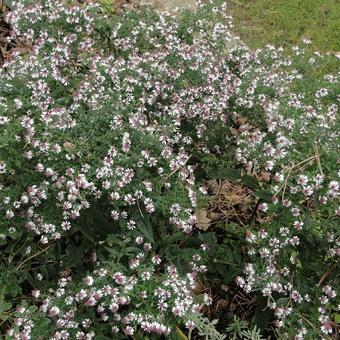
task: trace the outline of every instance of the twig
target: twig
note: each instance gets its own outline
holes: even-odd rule
[[[93,130],[92,133],[87,137],[80,143],[79,142],[79,146],[84,144],[86,142],[93,136],[94,132]]]
[[[292,168],[291,168],[288,173],[285,179],[283,189],[282,198],[281,196],[283,202],[284,198],[284,197],[286,189],[288,182],[289,177],[292,171]]]
[[[315,160],[315,156],[316,155],[312,156],[304,160],[293,166],[293,170],[294,169],[298,167],[303,164],[304,164],[303,166],[305,166],[305,164],[303,163],[309,163],[314,160]]]
[[[273,197],[275,198],[281,191],[285,186],[287,181],[288,181],[288,178],[293,168],[293,165],[288,171],[288,173],[286,177],[284,182],[278,190],[274,195]]]
[[[317,142],[315,142],[314,145],[315,152],[316,156],[316,159],[320,172],[321,175],[324,176],[321,165],[320,159],[320,155]]]
[[[54,243],[51,243],[50,245],[43,249],[39,252],[35,254],[33,254],[33,255],[26,259],[18,265],[15,269],[16,270],[17,270],[25,263],[35,257],[40,255],[52,247],[53,244],[54,246]]]
[[[137,198],[137,206],[139,211],[142,218],[143,220],[144,218],[144,216],[142,212],[139,204],[139,200]]]
[[[322,276],[319,281],[317,285],[317,287],[321,287],[320,286],[325,280],[330,273],[334,270],[335,266],[336,265],[334,265],[330,267]]]
[[[294,165],[294,164],[288,169],[288,173],[286,178],[284,182],[275,194],[274,193],[274,198],[278,196],[282,189],[284,189],[283,197],[282,199],[284,198],[284,194],[286,189],[289,177],[292,171],[302,165],[305,166],[316,159],[316,156],[314,155]]]
[[[319,335],[321,335],[319,330],[306,318],[301,314],[297,313],[295,313],[307,322]],[[322,334],[321,338],[323,339],[332,340],[332,338],[326,335]]]

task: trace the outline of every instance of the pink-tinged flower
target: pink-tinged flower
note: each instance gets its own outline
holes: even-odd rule
[[[85,303],[86,306],[95,306],[97,303],[97,301],[92,295]]]
[[[162,261],[160,255],[157,255],[153,256],[151,260],[152,260],[152,263],[159,265]]]
[[[299,245],[300,241],[298,237],[297,236],[293,236],[289,241],[290,244],[294,246]]]
[[[260,204],[259,203],[258,209],[263,212],[266,212],[268,209],[268,204],[264,202]]]
[[[298,230],[302,230],[302,228],[304,224],[302,221],[295,221],[293,224],[295,229],[296,228]]]
[[[196,327],[194,321],[190,320],[188,320],[185,324],[186,328],[191,331]]]
[[[118,272],[117,272],[113,274],[113,278],[117,284],[118,284],[122,285],[126,283],[126,278],[122,273]]]
[[[17,307],[17,312],[22,314],[23,313],[25,312],[26,308],[25,307],[20,305],[20,306]]]
[[[128,152],[130,149],[131,145],[130,134],[126,132],[125,134],[124,132],[122,144],[122,149],[124,152]]]
[[[300,215],[300,210],[297,208],[295,207],[291,209],[291,212],[294,217],[296,217]]]
[[[203,251],[207,251],[209,248],[208,244],[206,243],[202,243],[204,244],[200,244],[202,245],[200,246]]]
[[[144,240],[145,239],[141,236],[137,236],[135,240],[136,244],[140,245],[143,244]]]
[[[116,303],[111,303],[109,306],[109,308],[112,313],[116,313],[118,311],[119,307],[120,306]]]
[[[33,289],[31,293],[32,297],[37,298],[40,296],[40,290],[36,289]]]
[[[80,301],[87,297],[87,292],[85,290],[81,289],[76,295],[76,300],[79,301]]]
[[[113,326],[111,329],[111,331],[114,335],[115,334],[119,333],[119,328],[117,326]]]
[[[56,306],[52,306],[54,307],[51,307],[48,314],[49,316],[53,317],[59,314],[60,313],[60,309]]]
[[[127,327],[123,329],[124,334],[127,336],[132,336],[134,333],[134,331],[133,327],[129,326],[127,326]]]
[[[299,185],[304,186],[309,182],[309,181],[308,177],[304,175],[300,175],[297,182],[298,182]]]
[[[118,211],[113,210],[112,209],[111,214],[112,219],[116,221],[120,219],[119,218],[120,215]]]
[[[283,206],[288,208],[289,207],[291,206],[292,202],[290,200],[286,199],[285,198],[282,202],[282,204]]]
[[[69,202],[67,201],[63,203],[63,208],[64,210],[68,210],[72,208],[72,204]]]
[[[333,324],[331,319],[327,316],[323,317],[322,316],[321,327],[321,331],[325,334],[332,334],[333,332]]]
[[[93,277],[92,276],[88,276],[83,279],[83,280],[86,285],[91,286],[93,285],[94,281]]]

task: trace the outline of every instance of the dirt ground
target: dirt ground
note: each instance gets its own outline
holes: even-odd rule
[[[151,5],[157,8],[162,10],[166,10],[170,12],[175,12],[177,7],[178,9],[189,8],[193,8],[197,5],[195,0],[138,0],[138,1],[141,5],[146,4]]]

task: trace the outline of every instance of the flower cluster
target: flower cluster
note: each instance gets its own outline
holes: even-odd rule
[[[337,231],[339,220],[339,174],[337,152],[339,145],[339,130],[337,97],[335,88],[336,78],[327,76],[318,81],[314,80],[313,87],[303,91],[299,87],[305,81],[309,81],[295,68],[290,73],[284,70],[283,65],[300,66],[294,60],[294,55],[288,59],[282,59],[282,51],[272,48],[264,53],[270,55],[271,63],[267,71],[263,70],[252,80],[259,88],[269,86],[274,78],[277,96],[258,93],[248,87],[240,104],[255,108],[260,113],[264,124],[262,128],[254,127],[249,121],[241,125],[238,139],[237,160],[258,174],[264,174],[271,181],[264,186],[267,191],[265,198],[259,193],[258,211],[261,215],[260,223],[257,230],[247,232],[247,240],[250,246],[248,253],[255,261],[245,266],[244,275],[237,278],[238,285],[249,292],[259,287],[268,301],[268,308],[272,309],[276,318],[276,327],[284,328],[296,322],[294,329],[303,329],[294,334],[295,339],[302,339],[306,336],[316,336],[310,326],[312,321],[315,325],[319,322],[321,334],[331,334],[336,332],[336,326],[329,316],[340,308],[324,294],[323,281],[335,270],[340,252],[340,241]],[[316,54],[312,60],[308,60],[306,50],[297,47],[292,50],[299,58],[300,63],[305,57],[307,63],[321,63],[323,56]],[[310,321],[303,313],[313,308],[319,310],[320,316]],[[327,289],[334,300],[336,292],[328,285]],[[321,300],[322,307],[318,308],[317,299]],[[308,282],[302,282],[304,276],[308,277]],[[299,89],[299,93],[293,92],[294,87]]]
[[[107,196],[113,221],[126,220],[127,229],[136,224],[131,216],[137,209],[154,215],[160,208],[178,228],[188,233],[192,230],[194,209],[196,204],[194,165],[188,164],[191,154],[207,142],[206,128],[210,124],[225,125],[223,112],[228,105],[228,101],[237,91],[237,78],[208,42],[208,33],[203,30],[206,23],[198,22],[186,40],[195,39],[191,44],[179,41],[180,27],[168,14],[160,14],[157,20],[150,22],[139,22],[140,31],[126,31],[119,22],[110,32],[115,50],[130,53],[125,57],[108,55],[104,49],[99,50],[95,43],[83,45],[85,37],[95,38],[94,5],[75,5],[70,8],[62,6],[62,1],[42,1],[34,5],[25,1],[18,1],[6,18],[13,27],[13,37],[23,35],[22,31],[33,22],[34,31],[24,38],[34,42],[30,55],[21,55],[5,64],[1,72],[4,114],[9,123],[3,125],[4,133],[15,133],[15,139],[9,137],[10,147],[2,165],[2,172],[9,177],[16,176],[23,161],[30,170],[31,182],[22,184],[22,192],[3,192],[3,209],[6,213],[7,225],[23,225],[22,216],[26,216],[25,227],[40,237],[42,243],[59,239],[81,215],[83,209],[91,209],[91,202]],[[45,199],[55,202],[52,222],[42,206]],[[62,19],[66,27],[55,34],[51,31]],[[223,29],[214,32],[213,47],[219,42]],[[12,159],[12,151],[23,148],[18,160]],[[151,51],[143,52],[144,38],[149,41]],[[174,216],[168,209],[175,204],[179,206]],[[34,194],[29,192],[31,187],[41,188]],[[182,129],[183,124],[192,125],[193,129]],[[47,20],[46,29],[37,29]],[[167,199],[160,202],[159,195],[166,195]],[[222,8],[217,13],[225,16]]]
[[[9,312],[16,310],[4,325],[8,336],[17,339],[34,339],[43,334],[52,339],[89,339],[150,333],[167,337],[177,324],[186,325],[191,335],[202,306],[213,304],[210,295],[196,296],[194,290],[199,277],[210,271],[216,261],[215,250],[202,241],[204,235],[216,242],[216,254],[226,251],[219,243],[228,243],[229,234],[217,237],[199,232],[196,210],[200,208],[200,198],[209,192],[205,180],[209,178],[225,179],[210,173],[227,165],[247,175],[235,180],[249,187],[255,208],[249,225],[239,225],[245,232],[245,262],[242,273],[235,274],[237,285],[247,292],[259,291],[265,297],[277,331],[287,338],[304,339],[336,333],[335,317],[339,310],[336,288],[336,274],[340,245],[337,227],[339,223],[339,163],[338,76],[329,74],[321,76],[310,71],[321,69],[332,55],[310,54],[305,47],[294,47],[290,52],[270,46],[252,52],[230,33],[231,21],[223,1],[198,1],[198,8],[189,16],[185,13],[174,15],[145,8],[140,11],[127,11],[118,16],[107,13],[96,1],[17,0],[5,18],[12,28],[8,41],[24,41],[29,50],[13,49],[11,59],[6,61],[0,71],[0,151],[0,247],[4,246],[6,275],[19,275],[23,295],[29,286],[31,303],[15,304]],[[17,294],[7,288],[6,297]],[[79,259],[73,259],[79,249]]]
[[[13,50],[13,58],[7,61],[0,70],[1,129],[7,146],[1,161],[1,237],[5,243],[14,244],[21,236],[30,244],[17,267],[28,265],[36,253],[50,255],[49,249],[55,249],[63,259],[71,254],[68,246],[74,242],[74,235],[93,240],[89,252],[99,248],[109,235],[135,236],[138,229],[153,243],[150,231],[145,229],[144,221],[148,221],[148,228],[164,228],[163,233],[178,230],[190,235],[194,227],[197,200],[194,153],[208,153],[219,145],[210,145],[209,126],[226,126],[225,110],[229,100],[237,91],[237,77],[228,66],[227,60],[220,58],[225,45],[231,38],[228,28],[231,19],[225,14],[225,7],[200,6],[196,15],[207,19],[193,21],[186,30],[169,13],[159,13],[146,9],[141,17],[130,11],[117,18],[108,17],[97,4],[91,2],[40,1],[16,0],[6,18],[12,29],[9,41],[23,38],[31,47],[28,53]],[[173,317],[182,318],[199,310],[191,295],[194,282],[190,266],[194,273],[204,273],[206,269],[198,254],[187,261],[189,277],[183,272],[179,275],[169,260],[163,263],[157,254],[152,260],[153,265],[161,264],[161,269],[147,268],[142,271],[145,256],[141,253],[112,273],[105,266],[86,277],[81,285],[72,282],[73,294],[67,292],[70,278],[60,280],[54,296],[45,299],[39,310],[56,322],[57,331],[52,334],[52,338],[91,338],[99,332],[91,328],[95,313],[99,323],[108,321],[113,331],[131,335],[138,329],[148,333],[168,334]],[[30,308],[19,306],[16,317],[7,333],[15,338],[32,338],[43,331],[44,320],[35,328]],[[41,274],[42,266],[30,269],[38,286],[44,286],[45,277]],[[85,319],[77,322],[77,310],[90,309]],[[100,219],[90,223],[85,217],[100,210]],[[153,247],[139,236],[138,242],[147,252]],[[34,287],[32,296],[38,299],[46,294]],[[220,18],[211,28],[209,18]],[[151,308],[152,313],[140,308],[141,304]],[[162,225],[152,225],[149,221],[161,221]],[[89,235],[89,228],[94,228],[94,236]],[[102,38],[107,35],[108,39],[104,44]]]
[[[71,276],[59,279],[57,288],[43,299],[39,290],[33,290],[31,294],[36,301],[41,301],[39,309],[42,315],[37,316],[24,306],[18,306],[13,328],[9,329],[7,333],[15,339],[26,339],[35,338],[41,334],[43,322],[47,317],[52,320],[54,330],[50,333],[50,339],[93,339],[100,334],[112,336],[117,333],[132,335],[139,330],[148,333],[163,335],[169,335],[176,320],[182,319],[186,320],[186,316],[200,313],[203,301],[199,304],[200,297],[193,294],[196,283],[197,270],[195,270],[183,277],[174,266],[166,266],[164,273],[160,272],[162,260],[158,254],[152,254],[152,245],[146,242],[142,236],[138,236],[134,241],[139,252],[129,260],[129,271],[125,270],[120,264],[116,265],[112,264],[98,268],[78,282],[72,282]],[[199,267],[200,256],[194,256],[193,266]],[[187,324],[191,325],[190,319]]]

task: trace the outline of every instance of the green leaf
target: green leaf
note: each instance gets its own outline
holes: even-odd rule
[[[335,315],[334,313],[334,320],[336,324],[340,324],[340,314],[336,313]]]
[[[4,4],[9,8],[11,9],[13,5],[12,2],[12,0],[4,0]]]
[[[119,255],[119,251],[116,250],[116,249],[108,247],[105,247],[105,248],[111,255],[115,257]]]
[[[232,181],[235,181],[241,178],[241,171],[238,169],[229,168],[226,168],[222,169],[218,169],[212,174],[209,176],[213,179],[224,179]]]
[[[145,224],[143,221],[139,221],[137,225],[137,227],[144,236],[152,243],[154,243],[154,239],[152,225],[149,223]]]
[[[262,330],[266,328],[267,324],[270,322],[274,315],[272,311],[267,307],[267,298],[262,296],[261,295],[258,299],[259,304],[258,305],[255,311],[255,313],[254,317],[252,321],[252,326],[256,326],[260,329]]]
[[[137,254],[140,252],[140,248],[134,247],[129,247],[125,248],[126,253],[130,253]]]
[[[167,243],[174,243],[178,241],[183,239],[184,236],[182,231],[178,231],[180,232],[176,232],[167,238]]]
[[[91,231],[91,227],[85,226],[81,228],[80,229],[80,230],[83,235],[84,236],[89,240],[94,243],[95,242],[94,233],[92,229]]]
[[[38,309],[38,307],[36,306],[32,306],[29,308],[29,312],[32,313],[36,312]]]
[[[311,215],[307,210],[305,214],[304,225],[304,227],[307,231],[312,225],[312,220]]]
[[[276,301],[276,305],[279,306],[283,306],[287,305],[288,301],[289,303],[289,298],[280,298]]]
[[[254,193],[256,197],[260,198],[266,201],[271,201],[271,200],[273,196],[273,195],[270,190],[256,190]]]
[[[182,332],[178,326],[176,326],[176,332],[179,337],[179,339],[184,340],[188,340],[187,336]]]
[[[259,189],[261,188],[257,180],[253,177],[249,175],[243,175],[241,178],[241,182],[245,185],[253,189]]]
[[[216,244],[216,238],[214,233],[212,232],[208,232],[206,233],[200,233],[199,235],[199,239],[209,244]]]
[[[4,302],[6,303],[2,303],[0,306],[0,312],[3,312],[9,310],[12,306],[12,304],[8,302]]]
[[[145,340],[142,334],[138,333],[136,334],[134,334],[134,336],[135,340]]]

